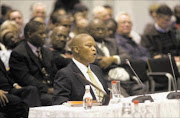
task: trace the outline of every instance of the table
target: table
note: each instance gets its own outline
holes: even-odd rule
[[[120,103],[116,104],[111,104],[107,106],[93,106],[92,109],[88,110],[84,110],[84,108],[82,107],[72,107],[64,105],[59,105],[42,107],[38,107],[30,108],[29,114],[29,118],[60,118],[64,117],[69,118],[81,118],[87,117],[91,118],[93,117],[110,118],[108,117],[118,118],[122,117],[122,112],[123,110],[122,103],[126,102],[131,102],[131,100],[136,96],[131,96],[133,97],[123,98],[122,98]],[[149,105],[148,110],[153,116],[153,118],[175,118],[179,118],[180,116],[180,100],[167,100],[166,97],[169,92],[165,92],[163,93],[153,94],[151,95],[154,100],[154,102],[148,104],[146,103],[139,103],[139,111],[140,111],[142,116],[144,116],[147,105]],[[134,106],[132,104],[131,107],[131,112],[133,113],[134,109],[133,111]]]

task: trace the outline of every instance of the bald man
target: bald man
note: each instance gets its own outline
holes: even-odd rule
[[[98,66],[91,64],[92,63],[95,61],[96,55],[96,44],[92,36],[91,36],[87,34],[79,34],[74,37],[72,41],[72,51],[73,57],[72,61],[68,66],[63,69],[62,69],[56,74],[54,86],[55,92],[54,90],[53,104],[55,105],[61,104],[68,101],[81,101],[83,100],[83,96],[85,92],[85,85],[90,84],[86,82],[82,77],[83,75],[87,80],[91,81],[87,73],[88,68],[90,68],[93,73],[93,75],[97,82],[99,83],[100,89],[109,94],[108,90],[107,89],[107,85],[104,79],[103,74],[101,70]],[[90,91],[92,95],[94,100],[99,100],[99,97],[96,92],[94,87],[92,85]]]

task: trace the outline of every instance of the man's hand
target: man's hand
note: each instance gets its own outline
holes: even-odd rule
[[[54,92],[54,88],[49,88],[48,91],[49,94],[53,94]]]
[[[0,91],[0,103],[1,107],[2,107],[6,106],[6,102],[7,104],[9,102],[5,94],[9,93],[8,92],[1,90]]]
[[[14,88],[19,89],[23,88],[21,86],[17,84],[17,86],[16,84]]]
[[[99,62],[99,66],[104,69],[105,69],[113,63],[117,62],[116,61],[112,56],[110,57],[98,57],[97,59],[101,60]]]

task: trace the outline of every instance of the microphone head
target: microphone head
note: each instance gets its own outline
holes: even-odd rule
[[[126,64],[130,65],[130,63],[128,59],[126,59]]]
[[[168,53],[168,57],[171,58],[171,53]]]

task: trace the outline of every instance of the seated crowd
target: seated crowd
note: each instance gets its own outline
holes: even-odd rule
[[[3,12],[4,17],[1,18],[0,31],[0,118],[27,118],[29,109],[31,107],[58,105],[68,101],[82,101],[85,90],[85,85],[90,83],[88,83],[82,79],[84,78],[91,82],[95,82],[98,87],[107,94],[110,94],[109,88],[112,80],[119,80],[121,85],[121,93],[123,97],[126,97],[136,95],[140,95],[146,90],[133,78],[133,74],[127,64],[127,59],[131,62],[139,62],[146,63],[150,59],[155,59],[166,58],[170,52],[177,65],[180,63],[180,5],[174,6],[174,13],[168,5],[162,4],[155,4],[152,12],[152,7],[151,5],[150,13],[154,20],[152,23],[147,23],[143,34],[138,34],[136,31],[132,30],[133,22],[130,15],[126,11],[120,12],[114,19],[113,14],[113,8],[108,5],[100,6],[93,8],[93,18],[88,20],[88,8],[80,2],[75,4],[73,10],[68,10],[62,7],[55,8],[47,21],[46,16],[46,7],[41,3],[33,4],[31,8],[32,12],[32,16],[28,23],[24,24],[23,15],[20,10],[15,10],[7,6],[3,6],[6,13]],[[91,85],[91,92],[93,99],[101,102],[102,100],[103,94],[97,92],[95,87]],[[159,88],[159,91],[165,91],[168,86],[163,86],[163,88]],[[175,17],[175,21],[171,21],[173,14]],[[90,72],[94,79],[94,80],[89,76]],[[145,91],[149,94],[149,89]]]

